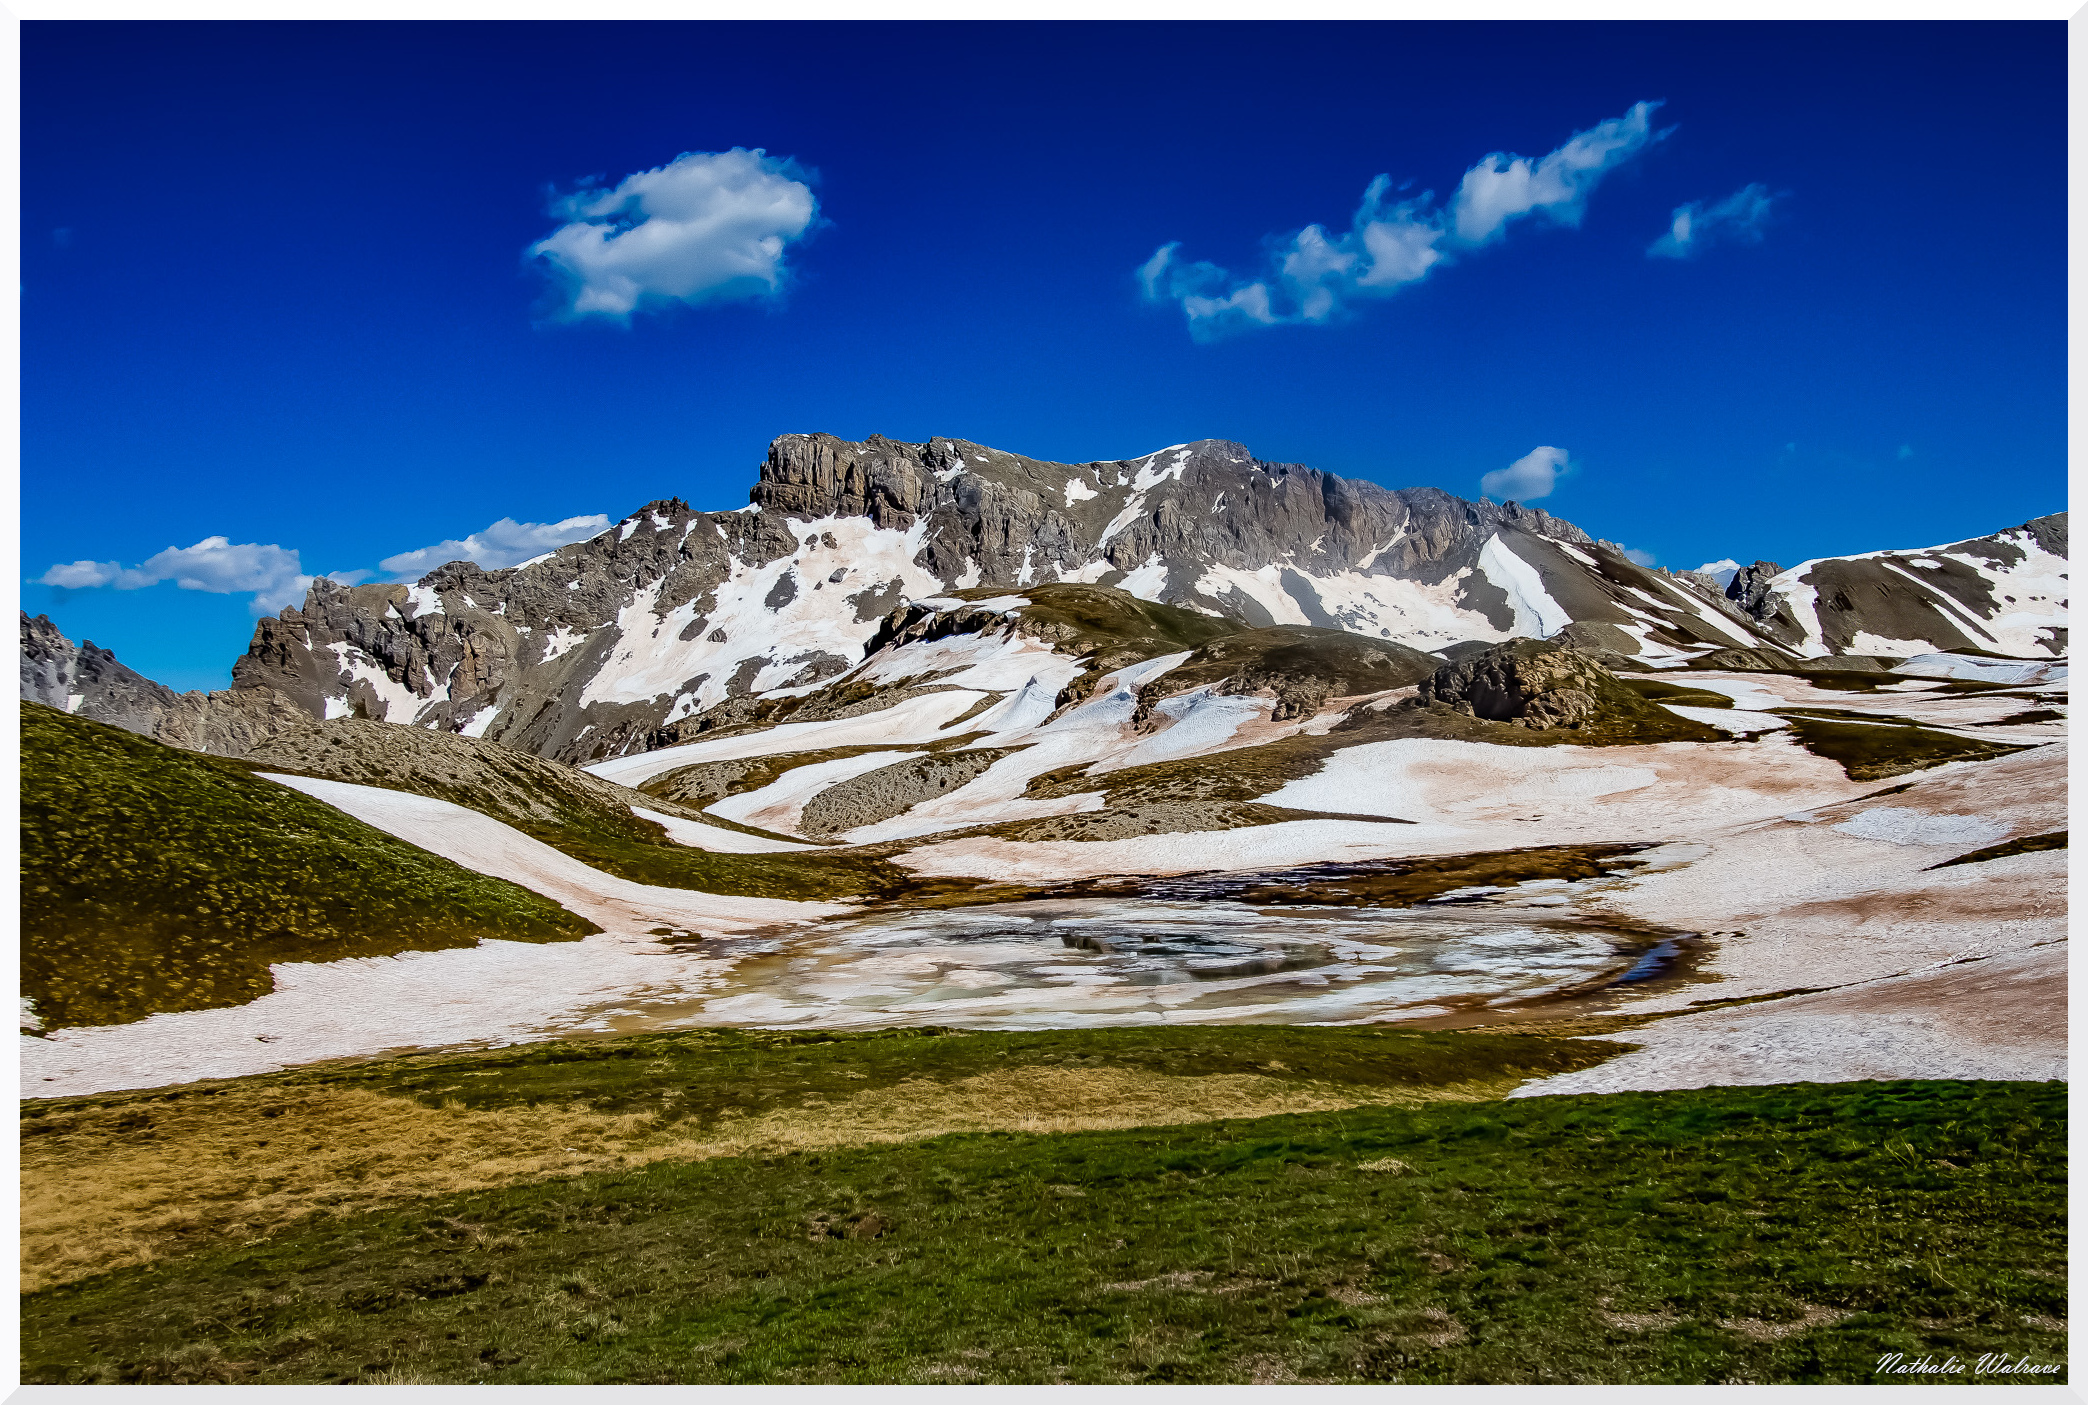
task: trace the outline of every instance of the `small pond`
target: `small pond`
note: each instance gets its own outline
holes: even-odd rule
[[[1433,1020],[1582,991],[1645,973],[1650,942],[1642,935],[1605,931],[1546,908],[1434,905],[1409,908],[1348,908],[1114,898],[1075,898],[846,917],[762,938],[706,940],[702,952],[731,961],[731,969],[682,1002],[650,993],[643,1010],[609,1009],[595,1028],[620,1032],[690,1026],[845,1028],[929,1024],[986,1029],[1054,1028],[1172,1022],[1377,1023]]]

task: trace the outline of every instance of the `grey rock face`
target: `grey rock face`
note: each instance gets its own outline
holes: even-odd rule
[[[76,646],[45,616],[29,617],[24,610],[21,617],[21,695],[24,701],[36,702],[148,736],[177,698],[174,691],[135,672],[89,641]]]
[[[118,662],[113,654],[88,642],[76,646],[45,616],[30,617],[22,612],[22,699],[44,704],[152,738],[166,744],[226,756],[241,756],[257,743],[283,729],[307,723],[311,718],[292,698],[265,686],[179,694]]]
[[[1599,694],[1606,692],[1602,667],[1578,649],[1518,640],[1446,665],[1419,685],[1418,698],[1424,704],[1440,704],[1481,719],[1516,723],[1535,730],[1577,726],[1596,715]]]
[[[260,622],[234,686],[271,688],[311,717],[359,716],[478,736],[549,758],[583,763],[761,720],[770,701],[795,697],[852,669],[897,609],[951,590],[1083,580],[1256,628],[1286,625],[1337,629],[1424,649],[1562,634],[1607,655],[1675,658],[1717,647],[1786,648],[1793,624],[1750,613],[1691,581],[1631,564],[1616,547],[1538,509],[1461,499],[1432,488],[1392,490],[1291,464],[1265,463],[1230,441],[1198,441],[1129,460],[1071,464],[1028,458],[962,440],[898,441],[798,433],[771,444],[745,509],[700,513],[678,498],[651,502],[602,534],[507,571],[451,562],[412,585],[314,583],[303,606]]]
[[[1740,568],[1726,585],[1725,596],[1750,616],[1758,620],[1764,617],[1769,596],[1768,585],[1771,580],[1782,573],[1782,568],[1773,562],[1759,560],[1750,566]]]

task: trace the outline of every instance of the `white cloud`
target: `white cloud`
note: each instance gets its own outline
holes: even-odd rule
[[[1475,246],[1501,239],[1509,222],[1539,213],[1556,223],[1578,226],[1588,196],[1606,173],[1666,134],[1652,131],[1651,115],[1658,102],[1639,102],[1621,117],[1609,119],[1571,138],[1559,148],[1537,161],[1507,153],[1492,153],[1466,173],[1448,209],[1452,227],[1459,241]]]
[[[1698,200],[1674,209],[1670,230],[1647,248],[1647,257],[1686,260],[1695,258],[1707,248],[1718,243],[1761,243],[1778,196],[1772,196],[1765,185],[1751,184],[1711,206]]]
[[[387,557],[378,564],[394,581],[414,581],[450,561],[469,560],[490,571],[511,567],[563,545],[598,535],[611,525],[604,513],[569,517],[556,523],[522,523],[506,517],[461,540],[446,540],[433,545]]]
[[[1568,468],[1569,455],[1566,450],[1552,446],[1539,446],[1504,469],[1491,471],[1482,477],[1481,486],[1483,494],[1505,500],[1525,502],[1548,496],[1554,489],[1557,477]]]
[[[686,152],[665,166],[629,175],[610,190],[584,189],[558,200],[551,211],[569,221],[529,249],[558,286],[566,320],[598,315],[624,321],[640,308],[770,296],[779,292],[788,271],[784,262],[787,245],[806,234],[817,214],[817,202],[798,167],[791,160],[768,157],[763,149],[734,148],[726,152]]]
[[[111,586],[119,590],[141,589],[171,580],[181,589],[223,594],[252,593],[255,614],[272,613],[301,600],[312,578],[302,573],[298,552],[272,544],[234,544],[221,535],[208,537],[187,548],[169,547],[134,567],[124,568],[117,562],[78,561],[49,568],[37,583],[71,589]]]
[[[252,593],[251,608],[256,615],[277,613],[285,607],[301,605],[315,577],[303,572],[298,551],[271,544],[235,544],[220,534],[185,548],[170,547],[129,569],[114,561],[82,560],[50,566],[34,583],[65,589],[108,587],[132,591],[171,581],[181,589],[223,594]],[[593,514],[551,523],[519,523],[507,517],[461,541],[447,541],[387,558],[379,566],[394,580],[413,581],[448,561],[471,560],[490,570],[511,566],[564,544],[597,535],[611,525],[604,514]],[[337,585],[356,585],[377,574],[365,568],[325,573]]]
[[[1622,553],[1627,560],[1644,567],[1651,567],[1656,564],[1657,558],[1653,553],[1640,549],[1626,547]]]
[[[120,563],[81,560],[70,563],[53,565],[34,583],[68,589],[91,588],[109,584],[121,571]]]
[[[1243,327],[1326,323],[1352,311],[1357,302],[1386,297],[1424,278],[1456,253],[1498,242],[1512,221],[1539,214],[1558,224],[1578,225],[1588,196],[1605,173],[1666,134],[1651,129],[1651,114],[1658,103],[1640,102],[1624,114],[1577,134],[1553,153],[1536,160],[1495,152],[1468,171],[1447,207],[1434,207],[1432,192],[1387,205],[1392,180],[1381,174],[1369,184],[1347,230],[1335,235],[1316,223],[1273,243],[1268,271],[1257,279],[1239,279],[1217,264],[1180,260],[1178,242],[1162,246],[1138,273],[1147,300],[1180,302],[1193,336],[1202,341]]]

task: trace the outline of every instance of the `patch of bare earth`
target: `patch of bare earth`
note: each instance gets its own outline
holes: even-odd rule
[[[1815,1305],[1806,1305],[1802,1315],[1796,1319],[1773,1321],[1752,1318],[1720,1319],[1719,1326],[1755,1341],[1777,1341],[1817,1327],[1840,1321],[1853,1314]]]

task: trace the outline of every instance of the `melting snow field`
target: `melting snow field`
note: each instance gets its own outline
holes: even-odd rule
[[[460,865],[535,890],[608,930],[576,941],[537,944],[487,940],[474,948],[275,966],[276,991],[245,1006],[157,1015],[136,1023],[67,1029],[21,1041],[24,1096],[57,1096],[252,1074],[328,1058],[370,1056],[401,1048],[505,1044],[601,1027],[604,1009],[621,1003],[684,999],[728,972],[731,962],[666,944],[644,933],[659,925],[708,933],[732,933],[843,913],[844,905],[733,897],[638,884],[600,872],[487,816],[438,800],[407,793],[300,777],[270,777]]]
[[[962,689],[922,694],[877,713],[810,723],[787,723],[762,731],[685,744],[597,763],[581,768],[613,783],[634,788],[661,773],[702,762],[859,745],[898,745],[928,742],[945,735],[944,728],[987,695]]]
[[[713,739],[589,767],[626,785],[693,762],[867,744],[893,749],[799,768],[712,811],[766,828],[789,829],[816,792],[938,738],[985,733],[978,746],[1024,745],[963,786],[847,836],[853,841],[922,838],[893,860],[925,877],[969,877],[1042,885],[1099,876],[1256,870],[1588,842],[1642,841],[1644,867],[1601,881],[1472,892],[1473,906],[1402,909],[1250,908],[1225,901],[1081,899],[909,913],[714,895],[618,880],[477,812],[408,793],[285,776],[272,777],[426,850],[542,893],[607,930],[575,943],[488,942],[471,949],[276,967],[276,992],[245,1007],[170,1014],[22,1040],[24,1095],[51,1096],[233,1076],[402,1048],[491,1045],[566,1035],[714,1025],[852,1027],[934,1022],[986,1029],[1225,1020],[1341,1024],[1425,1019],[1605,983],[1632,964],[1635,946],[1609,932],[1703,932],[1696,982],[1640,994],[1639,1012],[1685,1011],[1693,1000],[1770,997],[1745,1008],[1686,1014],[1633,1033],[1643,1051],[1527,1091],[1573,1091],[1837,1077],[2044,1077],[2064,1068],[2065,852],[2045,850],[1941,866],[1999,842],[2064,831],[2067,765],[2062,723],[2004,723],[2038,698],[1948,694],[1936,675],[1911,675],[1876,692],[1834,692],[1781,676],[1691,673],[1689,683],[1733,697],[1735,708],[1675,710],[1740,733],[1778,725],[1767,709],[1797,705],[1909,718],[1975,735],[2046,743],[2002,759],[1931,768],[1889,785],[1856,781],[1775,729],[1747,742],[1532,748],[1415,738],[1355,745],[1264,801],[1343,817],[1095,842],[933,838],[935,831],[988,820],[1099,809],[1100,793],[1028,799],[1031,777],[1085,762],[1094,772],[1311,729],[1267,721],[1267,700],[1190,692],[1160,703],[1161,730],[1134,731],[1135,687],[1180,662],[1176,654],[1125,669],[1048,724],[1056,684],[1033,650],[1000,644],[990,649],[919,648],[896,668],[965,671],[981,685],[919,695],[879,713]],[[724,852],[773,853],[803,847],[636,808],[677,842]],[[646,934],[659,927],[697,934],[678,946]]]
[[[490,941],[473,948],[273,967],[276,990],[244,1006],[156,1015],[132,1024],[74,1028],[20,1041],[22,1096],[55,1097],[264,1073],[325,1059],[374,1056],[391,1050],[451,1046],[498,1046],[601,1027],[603,1006],[685,996],[726,974],[729,963],[667,948],[654,939],[607,934],[570,942],[538,944]]]

